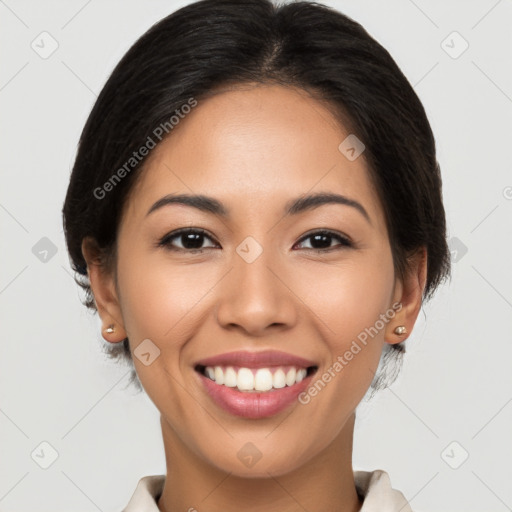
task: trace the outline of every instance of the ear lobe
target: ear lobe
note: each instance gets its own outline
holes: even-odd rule
[[[97,243],[92,237],[85,237],[82,242],[82,253],[87,264],[87,273],[95,304],[103,324],[102,333],[105,340],[111,342],[118,342],[122,341],[127,337],[122,318],[122,314],[115,284],[113,270],[107,267],[101,256],[101,251],[98,247]]]
[[[408,258],[408,266],[405,272],[405,276],[398,284],[394,300],[402,304],[401,308],[395,315],[394,320],[387,325],[385,335],[385,339],[387,343],[394,344],[404,341],[411,333],[422,305],[423,297],[423,292],[426,284],[427,270],[427,255],[426,248],[422,247]]]

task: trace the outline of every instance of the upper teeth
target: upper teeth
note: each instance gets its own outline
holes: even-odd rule
[[[236,369],[230,366],[228,367],[215,366],[215,367],[205,367],[205,375],[220,385],[224,385],[228,387],[236,387],[241,391],[267,391],[273,388],[277,389],[292,385],[301,381],[306,377],[307,372],[306,368],[282,367],[252,369],[243,367]]]

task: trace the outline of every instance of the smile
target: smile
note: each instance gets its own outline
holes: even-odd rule
[[[244,367],[200,366],[199,371],[217,384],[232,388],[236,388],[241,392],[265,392],[292,386],[297,383],[301,382],[306,376],[311,375],[316,368],[314,365],[307,368],[288,366],[261,368],[257,369]]]
[[[232,415],[253,419],[270,417],[279,413],[298,402],[298,395],[310,385],[313,376],[318,369],[318,364],[306,359],[279,351],[267,351],[259,352],[239,351],[211,357],[196,362],[194,369],[201,382],[202,388],[215,404]]]

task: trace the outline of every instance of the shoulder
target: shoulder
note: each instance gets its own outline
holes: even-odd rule
[[[151,475],[149,476],[145,476],[140,479],[135,490],[126,507],[120,512],[159,512],[157,501],[162,491],[165,479],[165,475]]]
[[[354,480],[360,497],[364,499],[363,505],[360,512],[413,512],[408,502],[402,493],[398,490],[393,488],[388,473],[382,470],[376,470],[372,471],[354,471]]]

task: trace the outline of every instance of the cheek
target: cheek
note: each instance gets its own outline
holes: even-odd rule
[[[119,256],[118,275],[123,314],[125,325],[132,347],[145,338],[153,339],[161,349],[171,350],[179,345],[178,341],[188,339],[188,333],[199,320],[198,316],[201,312],[200,303],[219,279],[216,272],[200,270],[200,266],[186,266],[180,267],[168,261],[165,257],[149,258],[146,253],[132,250]]]
[[[336,381],[338,385],[329,386],[337,402],[354,399],[354,406],[365,392],[372,380],[382,352],[386,327],[394,314],[391,305],[394,286],[394,272],[390,249],[384,246],[382,250],[351,258],[335,266],[316,267],[314,286],[306,286],[306,280],[298,274],[296,283],[301,285],[299,293],[313,313],[312,318],[316,318],[316,329],[321,332],[330,359],[324,363],[330,374],[316,377],[326,382]],[[347,394],[347,385],[353,392]]]
[[[190,396],[183,391],[187,373],[181,365],[188,341],[193,338],[197,325],[201,323],[204,312],[201,307],[203,301],[217,280],[211,273],[201,272],[192,266],[180,268],[175,264],[170,263],[165,257],[149,258],[147,252],[135,250],[137,244],[132,244],[129,251],[123,253],[119,250],[118,276],[122,313],[136,371],[140,382],[159,410],[164,410],[173,418],[186,418],[191,414],[186,410],[190,405]],[[145,339],[151,340],[160,350],[159,355],[147,366],[137,358],[137,347]]]
[[[390,307],[394,286],[394,273],[391,254],[389,250],[380,252],[374,251],[354,256],[332,265],[320,265],[316,262],[314,267],[301,269],[294,277],[297,293],[321,322],[324,326],[324,331],[331,344],[337,345],[339,339],[341,349],[348,338],[356,337],[361,332],[375,324],[381,314],[386,312]],[[314,284],[309,276],[314,275]]]

